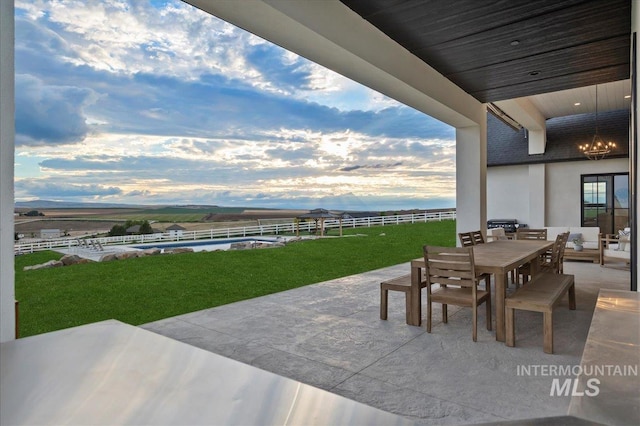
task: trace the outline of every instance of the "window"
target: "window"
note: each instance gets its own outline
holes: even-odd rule
[[[629,178],[628,173],[615,174],[581,175],[582,185],[582,226],[597,226],[603,234],[615,233],[629,226]]]

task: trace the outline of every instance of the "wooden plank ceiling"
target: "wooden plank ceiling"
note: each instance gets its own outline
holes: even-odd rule
[[[469,93],[481,102],[490,102],[616,81],[629,78],[630,59],[631,0],[494,0],[340,0],[346,5],[397,42]]]

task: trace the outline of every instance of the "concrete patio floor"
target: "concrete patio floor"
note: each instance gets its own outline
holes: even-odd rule
[[[552,377],[533,377],[518,373],[520,367],[534,365],[579,365],[599,289],[604,288],[629,290],[629,270],[601,267],[596,264],[566,261],[565,272],[576,276],[577,311],[569,311],[566,299],[554,310],[554,354],[545,354],[542,349],[542,314],[520,311],[516,312],[516,347],[510,348],[495,340],[495,332],[486,331],[484,307],[479,308],[478,341],[474,343],[471,336],[471,310],[450,307],[448,324],[441,323],[440,308],[435,305],[433,333],[426,333],[425,328],[405,325],[404,294],[390,291],[388,321],[379,320],[380,281],[409,273],[408,263],[316,284],[275,294],[170,318],[140,326],[146,329],[233,359],[315,386],[380,409],[405,416],[421,424],[467,424],[566,415],[571,396],[550,396]],[[426,292],[423,292],[423,322],[426,315]]]

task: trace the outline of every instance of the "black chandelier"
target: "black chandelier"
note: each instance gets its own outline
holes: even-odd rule
[[[583,145],[579,145],[579,150],[588,158],[592,160],[598,160],[602,159],[614,149],[616,145],[613,141],[605,142],[598,132],[598,88],[596,84],[596,122],[595,133],[592,139],[591,143],[587,143]]]

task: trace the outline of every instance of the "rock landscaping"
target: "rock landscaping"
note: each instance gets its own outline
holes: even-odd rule
[[[25,266],[22,270],[34,270],[50,268],[66,266],[77,264],[89,263],[90,260],[82,258],[76,255],[65,255],[59,260],[51,260],[47,262],[40,264],[29,266]]]
[[[112,253],[105,253],[98,261],[103,262],[159,255],[171,254],[190,253],[194,252],[193,248],[185,247],[180,247],[160,249],[155,247],[142,250],[128,251],[124,251]],[[93,261],[74,254],[68,254],[63,256],[60,260],[52,260],[41,264],[29,266],[25,266],[22,270],[34,270],[88,263]],[[290,239],[287,241],[281,241],[272,243],[256,242],[239,242],[231,244],[230,250],[240,250],[272,248],[285,246],[287,244],[303,240],[299,237]]]

